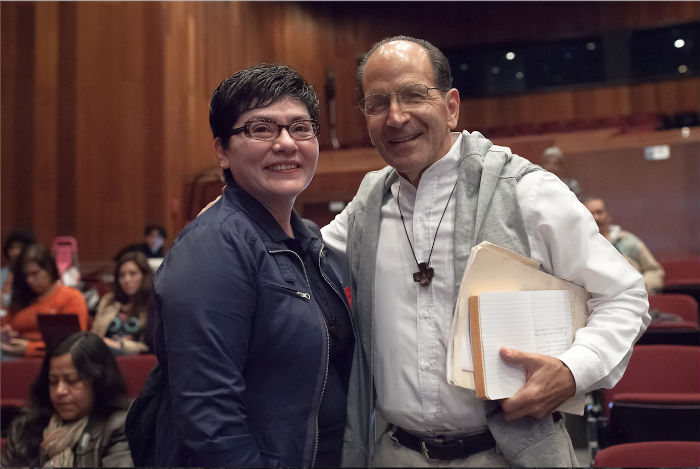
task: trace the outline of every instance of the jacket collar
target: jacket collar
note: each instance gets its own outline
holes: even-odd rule
[[[268,237],[272,242],[288,244],[292,238],[287,235],[269,211],[259,202],[238,185],[234,183],[227,185],[224,191],[224,197],[229,201],[241,209]],[[305,223],[295,210],[292,210],[291,217],[291,225],[297,239],[305,249],[309,244],[318,238]]]

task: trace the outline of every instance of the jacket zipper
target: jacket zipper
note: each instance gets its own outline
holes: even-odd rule
[[[320,405],[323,399],[327,382],[329,362],[330,360],[330,336],[326,322],[321,311],[316,307],[317,313],[318,313],[326,333],[326,356],[324,377],[319,400],[315,412],[315,424],[314,447],[310,467],[314,467],[318,451],[319,439],[318,416],[320,409]],[[280,250],[269,250],[269,254],[286,253],[291,253],[298,259],[301,265],[309,291],[312,291],[306,270],[302,259],[295,251],[286,249]],[[307,293],[304,297],[308,299],[312,297]],[[295,292],[303,295],[303,292]]]

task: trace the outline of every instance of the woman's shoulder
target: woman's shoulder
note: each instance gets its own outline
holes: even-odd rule
[[[68,286],[62,284],[58,286],[58,287],[52,296],[60,298],[68,298],[83,297],[81,292],[77,288]]]

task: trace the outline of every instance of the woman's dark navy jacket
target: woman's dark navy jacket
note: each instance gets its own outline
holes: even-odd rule
[[[227,186],[221,199],[186,227],[178,236],[155,277],[155,289],[158,306],[156,321],[155,352],[168,373],[168,389],[160,409],[157,429],[156,466],[182,466],[263,467],[281,466],[309,467],[314,460],[317,441],[317,412],[328,371],[329,339],[322,313],[311,298],[311,292],[301,259],[282,241],[288,238],[267,210],[239,187]],[[318,227],[314,231],[293,212],[292,227],[305,252],[310,252],[327,280],[348,306],[342,287],[326,259]]]

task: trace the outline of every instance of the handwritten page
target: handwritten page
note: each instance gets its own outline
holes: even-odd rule
[[[557,356],[567,350],[572,343],[571,304],[568,290],[543,290],[532,291],[483,292],[479,296],[479,320],[486,395],[490,399],[500,399],[510,397],[524,385],[526,380],[525,370],[521,367],[508,364],[500,356],[499,350],[503,346],[527,352],[534,352],[553,356]]]

